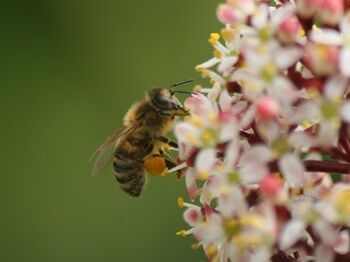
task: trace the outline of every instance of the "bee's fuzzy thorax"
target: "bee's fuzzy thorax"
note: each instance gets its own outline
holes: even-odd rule
[[[144,99],[137,102],[129,109],[124,118],[124,125],[129,126],[139,122],[140,127],[138,128],[146,130],[150,133],[158,136],[163,135],[170,129],[173,123],[174,118],[173,117],[161,115],[154,107],[148,99]]]

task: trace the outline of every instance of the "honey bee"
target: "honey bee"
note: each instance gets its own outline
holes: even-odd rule
[[[164,158],[167,167],[171,168],[176,165],[173,160],[164,153],[162,149],[162,145],[167,144],[172,147],[177,147],[176,143],[169,140],[165,135],[169,130],[174,122],[176,116],[185,116],[190,113],[182,107],[180,103],[174,95],[174,93],[192,93],[183,91],[173,91],[171,87],[194,81],[188,80],[171,85],[170,89],[155,87],[148,91],[143,99],[133,104],[124,117],[123,126],[106,139],[104,143],[96,150],[92,157],[95,161],[92,174],[94,176],[99,174],[113,161],[114,175],[121,188],[132,197],[139,197],[145,184],[145,169],[144,164],[147,159],[156,156],[160,156]]]

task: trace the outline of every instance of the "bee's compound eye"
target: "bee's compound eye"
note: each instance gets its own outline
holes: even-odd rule
[[[156,95],[152,100],[153,103],[157,108],[162,109],[169,109],[173,108],[173,104],[171,100],[168,98],[162,95]]]

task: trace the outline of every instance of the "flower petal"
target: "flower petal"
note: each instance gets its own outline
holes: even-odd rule
[[[341,36],[338,31],[331,29],[323,29],[321,30],[314,30],[312,31],[310,36],[311,40],[316,42],[319,43],[329,45],[340,45],[342,41]]]
[[[210,173],[210,172],[216,161],[216,151],[213,149],[206,149],[199,152],[195,160],[195,165],[196,171],[198,174],[198,175],[206,173],[206,174]]]
[[[340,254],[346,254],[349,252],[349,248],[350,244],[349,234],[348,230],[344,230],[340,232],[336,241],[335,247],[334,248],[335,252],[339,253]]]
[[[295,63],[300,59],[303,54],[302,50],[298,49],[300,48],[292,47],[288,47],[290,48],[281,48],[275,51],[275,62],[278,68],[283,69],[285,69],[289,67]]]
[[[284,156],[283,156],[281,160],[279,162],[279,167],[287,181],[290,187],[295,188],[300,188],[304,187],[307,181],[305,173],[305,169],[301,161],[296,155],[292,154],[288,154]]]
[[[286,222],[288,223],[283,227],[279,237],[279,245],[282,250],[286,250],[290,248],[303,236],[305,224],[302,220],[291,220],[290,222]]]
[[[334,253],[333,252],[330,248],[326,246],[321,244],[316,247],[315,256],[315,260],[313,261],[322,262],[333,262],[334,257]]]
[[[233,65],[238,61],[238,57],[236,56],[231,56],[225,59],[220,63],[218,67],[218,71],[221,73],[228,73],[232,72],[234,68]]]
[[[196,198],[198,189],[193,172],[192,168],[191,168],[187,170],[185,178],[186,181],[186,185],[189,197],[192,202],[195,198]]]
[[[231,107],[232,103],[232,98],[229,94],[227,90],[226,89],[222,91],[219,98],[219,104],[222,111],[229,111]]]
[[[198,129],[191,124],[184,122],[180,122],[175,128],[175,134],[179,142],[182,142],[186,144],[193,145],[198,144],[199,140],[199,136],[200,134]]]
[[[348,47],[344,47],[340,52],[340,69],[342,73],[343,74],[348,77],[350,76],[350,63],[349,65],[350,57],[350,48]]]
[[[338,76],[334,76],[331,78],[326,82],[325,87],[324,93],[326,98],[332,101],[338,102],[338,101],[342,100],[345,90],[347,87],[348,79],[341,75],[336,75]]]
[[[271,160],[272,156],[271,150],[266,146],[262,145],[256,145],[258,146],[254,146],[249,150],[242,155],[240,163],[242,165],[248,165],[254,163],[265,163]]]
[[[191,226],[193,227],[201,223],[202,219],[201,209],[199,207],[195,206],[191,206],[187,208],[183,215],[184,220]]]
[[[210,90],[207,96],[209,100],[214,101],[216,100],[220,93],[221,86],[219,82],[216,82]]]
[[[341,112],[342,118],[345,122],[350,123],[350,102],[345,102],[341,108]]]

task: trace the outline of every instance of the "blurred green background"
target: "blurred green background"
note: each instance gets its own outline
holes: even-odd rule
[[[138,1],[97,0],[93,1],[17,0],[0,2],[1,58],[0,79],[1,83],[0,107],[1,125],[1,204],[0,261],[85,261],[205,261],[201,250],[194,251],[189,247],[194,241],[191,236],[184,239],[175,236],[175,232],[187,227],[182,219],[182,210],[176,206],[177,196],[186,196],[184,181],[178,182],[171,176],[163,178],[151,177],[141,199],[132,199],[120,190],[112,175],[112,168],[108,169],[103,176],[91,179],[91,164],[88,159],[97,146],[115,129],[120,127],[123,115],[132,103],[143,96],[145,91],[155,85],[167,86],[174,82],[191,78],[201,81],[199,74],[194,71],[194,66],[211,57],[211,49],[207,43],[208,35],[221,27],[215,18],[215,9],[219,1],[184,0],[170,1],[158,0]]]

